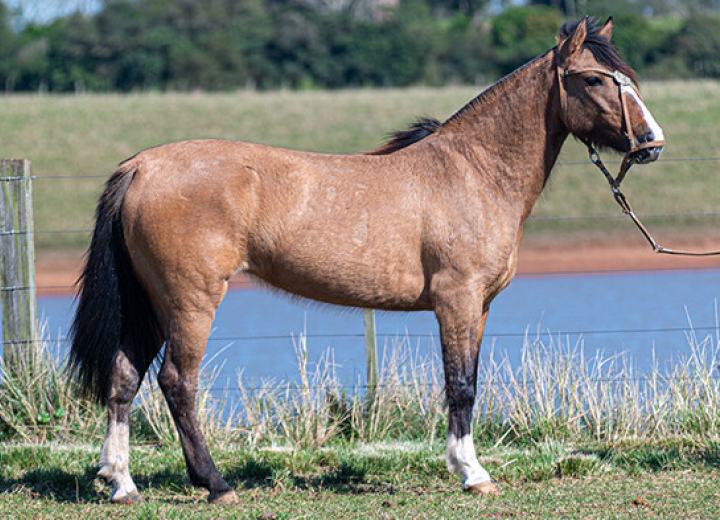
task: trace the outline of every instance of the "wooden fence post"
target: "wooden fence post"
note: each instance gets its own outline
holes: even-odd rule
[[[0,160],[0,251],[0,302],[2,307],[3,355],[6,372],[16,367],[21,348],[33,348],[37,337],[37,322],[34,254],[34,228],[32,198],[31,169],[30,160]]]
[[[368,394],[372,399],[378,383],[379,377],[377,355],[375,316],[374,310],[370,309],[364,309],[364,324],[366,348],[366,360],[367,380]]]

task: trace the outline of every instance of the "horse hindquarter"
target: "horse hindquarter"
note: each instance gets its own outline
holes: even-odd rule
[[[165,350],[158,380],[178,429],[190,477],[193,483],[209,489],[211,501],[234,501],[236,495],[215,468],[198,423],[195,407],[199,369],[215,312],[227,289],[227,281],[239,265],[243,240],[242,222],[252,211],[252,190],[247,188],[248,197],[239,200],[229,194],[252,184],[252,176],[234,176],[209,157],[223,154],[211,142],[201,146],[197,143],[182,143],[149,150],[130,160],[126,166],[134,170],[134,178],[127,190],[122,207],[122,228],[133,269],[148,295],[164,334]],[[108,439],[118,429],[108,428]],[[112,402],[108,414],[114,414]]]

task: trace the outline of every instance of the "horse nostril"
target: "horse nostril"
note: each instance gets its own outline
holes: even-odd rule
[[[649,129],[643,133],[638,137],[638,141],[639,143],[643,143],[650,142],[655,140],[655,136],[653,130]]]

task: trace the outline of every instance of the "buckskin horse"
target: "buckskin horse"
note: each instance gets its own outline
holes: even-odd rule
[[[148,149],[123,162],[107,181],[96,210],[96,224],[79,285],[78,303],[71,331],[69,369],[87,395],[108,406],[107,432],[99,462],[99,474],[113,485],[112,502],[130,503],[142,500],[129,472],[129,420],[131,405],[143,379],[157,356],[162,360],[156,377],[178,430],[191,483],[209,490],[209,502],[230,503],[238,496],[217,471],[199,427],[195,407],[199,368],[214,317],[232,276],[239,270],[292,294],[337,305],[403,311],[433,310],[439,323],[449,421],[445,458],[449,471],[461,477],[464,490],[481,495],[499,491],[477,458],[471,433],[480,342],[492,300],[514,277],[524,224],[549,177],[564,141],[571,134],[585,144],[615,150],[635,164],[655,160],[662,151],[663,133],[640,98],[636,76],[611,43],[612,19],[601,25],[587,18],[561,27],[556,46],[487,89],[443,123],[426,119],[372,152],[343,156],[301,152],[226,140],[193,140]]]

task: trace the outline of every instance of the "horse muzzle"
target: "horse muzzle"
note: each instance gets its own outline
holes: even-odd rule
[[[638,164],[644,164],[652,162],[658,159],[663,151],[664,146],[663,144],[655,146],[650,146],[646,148],[642,148],[630,153],[630,159],[633,163]]]
[[[640,136],[637,142],[633,143],[628,157],[631,162],[635,164],[644,164],[652,162],[658,159],[662,152],[665,144],[664,137],[661,131],[659,136],[654,133],[651,129]]]

